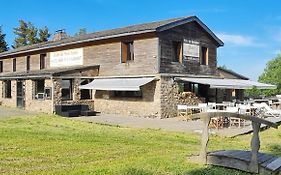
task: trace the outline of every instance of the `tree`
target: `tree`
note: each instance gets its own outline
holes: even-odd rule
[[[38,30],[38,28],[34,26],[31,22],[26,22],[23,20],[19,20],[19,27],[15,28],[14,29],[14,34],[16,35],[16,39],[15,37],[13,48],[17,48],[23,46],[35,44],[42,42],[46,42],[50,36],[50,34],[48,29],[46,26],[41,29]]]
[[[21,20],[19,20],[19,27],[14,28],[14,34],[16,35],[16,39],[15,37],[13,48],[17,48],[19,47],[26,46],[28,43],[27,34],[28,36],[28,25],[25,21]]]
[[[80,28],[79,31],[74,35],[76,36],[83,35],[87,34],[87,32],[86,28]]]
[[[277,89],[275,89],[263,90],[263,94],[267,96],[278,95],[276,94],[281,94],[281,55],[277,55],[276,57],[268,62],[266,67],[263,73],[260,75],[259,80],[261,82],[273,84],[277,86]]]
[[[47,26],[46,26],[41,29],[39,29],[39,31],[38,36],[39,34],[38,38],[38,42],[44,42],[48,41],[48,40],[51,35],[49,32],[49,30]]]
[[[2,26],[0,26],[0,52],[4,52],[8,50],[8,45],[6,41],[5,42],[5,38],[6,34],[3,33]]]
[[[257,89],[251,89],[246,91],[246,93],[247,95],[252,97],[263,96],[271,96],[279,94],[281,94],[281,55],[277,55],[276,57],[268,62],[264,71],[259,77],[258,81],[264,83],[266,83],[273,84],[277,86],[277,89],[267,89],[263,90]]]

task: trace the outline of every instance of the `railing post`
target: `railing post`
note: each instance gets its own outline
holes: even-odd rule
[[[203,117],[203,126],[202,135],[201,146],[200,157],[200,161],[205,164],[207,163],[207,147],[209,139],[209,129],[210,117],[207,112]]]
[[[258,158],[258,153],[260,148],[260,144],[259,133],[261,124],[253,121],[252,120],[253,134],[251,142],[251,161],[249,165],[249,170],[254,173],[259,173]]]

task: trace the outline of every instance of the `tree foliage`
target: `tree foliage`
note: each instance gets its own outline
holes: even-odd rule
[[[261,96],[259,95],[266,96],[271,96],[279,94],[281,94],[281,55],[277,55],[276,57],[268,62],[266,67],[264,71],[259,77],[259,82],[267,83],[276,85],[277,87],[277,89],[273,89],[261,90],[256,89],[248,90],[247,93],[250,96]]]
[[[5,37],[7,35],[3,33],[2,26],[0,26],[0,53],[3,52],[7,51],[8,49],[8,45],[6,41],[5,42]]]
[[[87,32],[86,28],[80,28],[79,31],[74,35],[76,36],[83,35],[87,34]]]
[[[36,27],[30,22],[26,22],[23,20],[19,20],[19,26],[15,28],[14,29],[14,33],[16,36],[13,47],[16,48],[28,45],[36,44],[42,42],[46,42],[50,36],[48,28],[45,26],[44,28],[40,29],[39,29]]]

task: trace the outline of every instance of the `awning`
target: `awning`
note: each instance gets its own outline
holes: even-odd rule
[[[116,91],[140,91],[140,87],[156,79],[153,77],[135,77],[133,78],[102,78],[94,79],[91,83],[84,85],[78,87],[81,89],[93,89],[97,90]]]
[[[229,79],[211,78],[195,78],[181,77],[177,77],[176,80],[186,81],[189,82],[207,85],[210,85],[210,88],[227,89],[250,89],[254,88],[261,89],[274,89],[278,88],[274,85],[256,82],[255,81],[238,79]]]

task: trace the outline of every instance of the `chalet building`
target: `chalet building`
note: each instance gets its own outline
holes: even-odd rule
[[[106,113],[140,116],[161,117],[172,117],[176,115],[176,108],[178,104],[195,104],[202,102],[232,100],[232,98],[243,98],[242,89],[253,87],[264,87],[268,85],[253,82],[238,74],[217,68],[217,48],[223,46],[223,42],[201,21],[195,16],[186,17],[148,23],[92,33],[74,37],[68,37],[64,31],[57,31],[52,41],[14,49],[0,54],[0,103],[5,106],[18,107],[33,111],[39,111],[49,113],[55,112],[55,105],[87,104],[94,110]],[[237,89],[235,95],[233,89]]]

